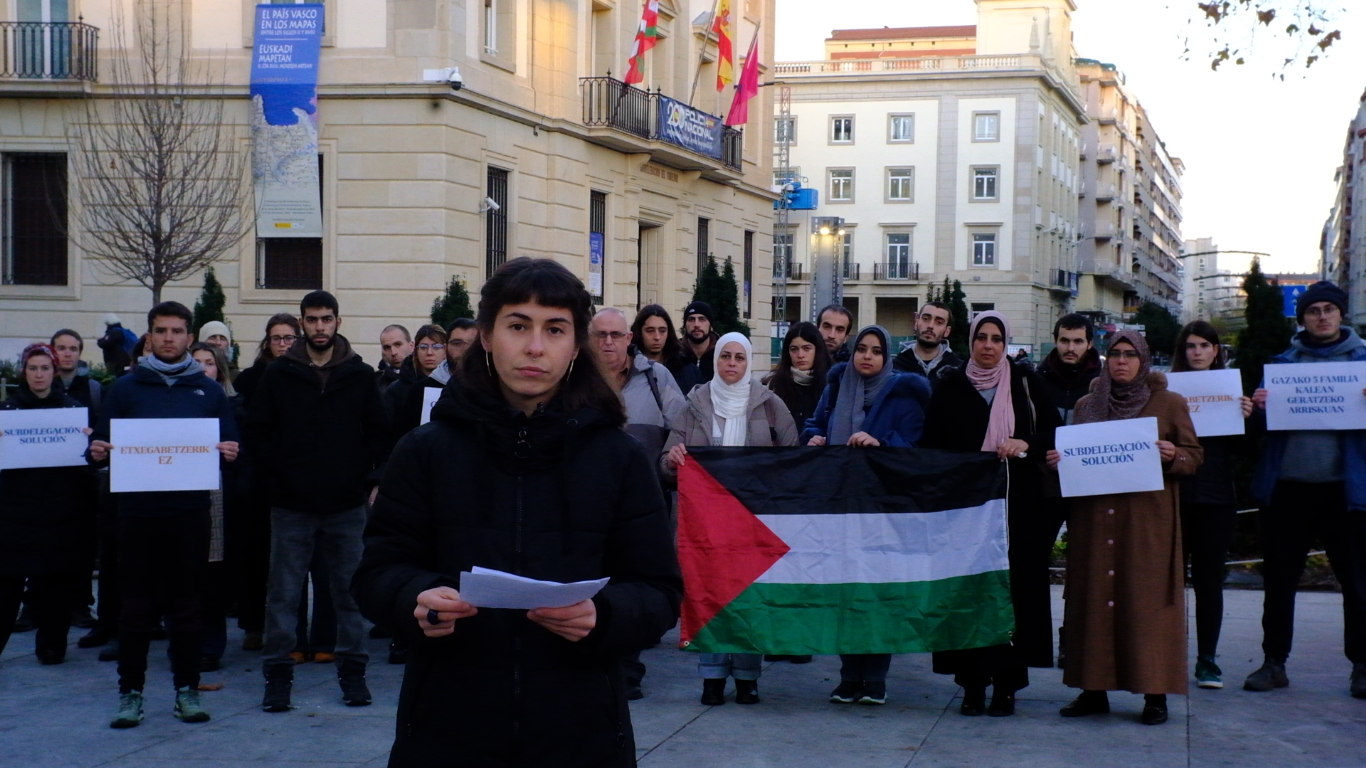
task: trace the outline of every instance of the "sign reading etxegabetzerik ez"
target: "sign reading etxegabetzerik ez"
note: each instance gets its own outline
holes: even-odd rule
[[[84,454],[89,442],[83,431],[88,424],[88,410],[84,408],[45,408],[8,411],[0,411],[0,456],[0,469],[72,466],[86,465]]]
[[[111,419],[110,424],[110,491],[117,492],[217,490],[220,486],[219,420],[210,418],[198,419],[146,419]]]
[[[1366,362],[1283,364],[1265,365],[1264,386],[1267,391],[1266,408],[1268,429],[1275,431],[1290,430],[1333,430],[1366,429]]]
[[[1231,369],[1167,373],[1169,389],[1185,397],[1197,436],[1206,437],[1225,435],[1243,435],[1245,431],[1242,409],[1242,385],[1239,371]]]
[[[1056,431],[1056,449],[1061,457],[1058,468],[1063,497],[1073,497],[1161,490],[1163,486],[1161,459],[1156,443],[1158,438],[1157,420],[1154,416],[1061,427]]]

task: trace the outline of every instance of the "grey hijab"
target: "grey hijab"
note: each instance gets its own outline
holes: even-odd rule
[[[828,427],[827,445],[844,445],[852,435],[860,431],[867,411],[872,405],[882,390],[896,375],[893,369],[889,347],[890,337],[885,329],[876,325],[870,325],[860,330],[849,342],[851,348],[856,348],[860,339],[869,334],[877,335],[882,350],[883,366],[879,373],[865,377],[858,372],[851,357],[839,380],[840,389]]]

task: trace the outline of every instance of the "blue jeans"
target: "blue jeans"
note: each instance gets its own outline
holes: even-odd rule
[[[737,680],[758,680],[761,672],[762,654],[738,653],[701,653],[699,660],[699,673],[703,679],[724,679],[729,676],[733,677]]]
[[[264,665],[292,664],[288,654],[295,649],[298,612],[315,546],[321,550],[328,574],[329,588],[337,619],[336,662],[339,668],[347,660],[364,664],[369,661],[364,646],[363,620],[349,587],[363,550],[362,536],[366,520],[364,506],[333,513],[322,514],[271,508],[271,548],[267,600]]]

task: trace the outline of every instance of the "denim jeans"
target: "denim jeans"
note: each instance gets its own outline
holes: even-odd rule
[[[701,653],[699,660],[699,673],[703,679],[724,679],[729,676],[733,677],[737,680],[758,680],[761,674],[762,654],[738,653]]]
[[[364,646],[363,620],[349,588],[362,553],[362,536],[366,520],[364,506],[332,513],[314,513],[272,508],[271,517],[272,540],[267,601],[264,665],[290,664],[289,654],[297,646],[296,627],[299,607],[315,546],[321,549],[327,567],[331,597],[337,618],[336,662],[339,668],[348,660],[364,665],[369,661]]]

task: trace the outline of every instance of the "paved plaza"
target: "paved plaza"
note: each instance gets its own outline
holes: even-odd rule
[[[825,698],[838,680],[838,659],[821,657],[809,665],[766,664],[760,684],[762,704],[702,707],[694,655],[675,650],[677,631],[647,653],[646,698],[632,705],[640,765],[647,768],[856,766],[860,768],[1141,766],[1147,768],[1199,766],[1360,767],[1366,764],[1366,702],[1346,694],[1350,665],[1342,655],[1340,594],[1310,591],[1299,595],[1296,648],[1288,666],[1291,687],[1259,695],[1240,690],[1242,678],[1260,664],[1260,591],[1229,590],[1220,660],[1228,687],[1170,699],[1171,722],[1150,728],[1138,724],[1141,696],[1112,693],[1112,715],[1068,720],[1056,713],[1076,692],[1061,685],[1061,670],[1031,670],[1032,686],[1021,692],[1016,717],[967,719],[956,713],[962,692],[946,677],[932,674],[928,654],[894,659],[886,707],[829,705]],[[32,634],[15,635],[0,661],[0,768],[214,768],[320,766],[384,766],[393,731],[396,699],[403,667],[384,664],[385,641],[371,641],[373,706],[354,709],[343,706],[331,665],[306,664],[297,669],[293,712],[267,715],[258,709],[262,690],[259,655],[239,651],[241,632],[233,629],[223,671],[204,675],[207,683],[223,682],[223,689],[203,694],[212,722],[186,725],[171,717],[172,695],[164,641],[153,643],[146,720],[141,727],[119,732],[106,727],[116,705],[115,664],[97,662],[95,650],[70,649],[66,664],[42,668],[32,655]],[[450,723],[451,742],[479,738]],[[1062,616],[1061,587],[1054,587],[1054,617]]]

